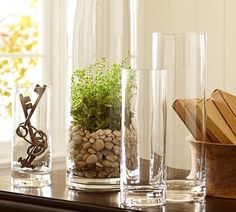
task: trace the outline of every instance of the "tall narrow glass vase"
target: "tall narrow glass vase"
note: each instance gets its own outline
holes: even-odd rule
[[[205,85],[206,63],[206,35],[203,33],[153,33],[153,40],[154,46],[153,51],[155,60],[154,62],[155,68],[167,70],[167,140],[166,144],[167,190],[167,201],[188,202],[204,200],[206,192],[205,183],[205,142],[210,135],[206,131],[205,100]]]

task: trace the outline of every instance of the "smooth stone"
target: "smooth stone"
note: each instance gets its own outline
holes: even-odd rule
[[[119,131],[115,130],[114,129],[113,133],[115,136],[120,137],[121,135],[121,133]]]
[[[105,135],[107,135],[111,134],[112,131],[109,129],[104,129],[103,131]]]
[[[119,163],[117,162],[112,162],[107,160],[103,160],[102,163],[103,166],[108,167],[119,167]]]
[[[83,157],[83,161],[86,161],[87,164],[87,159],[90,155],[89,154],[85,154]]]
[[[111,150],[114,146],[114,144],[110,142],[105,142],[105,147],[106,149]]]
[[[102,155],[106,156],[112,153],[111,152],[111,151],[107,149],[104,149],[101,151]]]
[[[84,160],[83,159],[83,155],[81,154],[80,154],[77,156],[77,160],[80,161]]]
[[[112,154],[111,155],[107,155],[105,158],[109,161],[114,162],[118,160],[118,157],[116,155]]]
[[[97,156],[97,160],[100,161],[103,159],[103,156],[101,152],[97,152],[96,154]]]
[[[92,133],[91,136],[92,138],[97,139],[99,138],[98,134],[96,133]]]
[[[107,137],[103,140],[106,142],[111,142],[112,140],[112,138],[111,137]]]
[[[84,142],[88,142],[88,138],[87,137],[83,137],[83,140]]]
[[[97,156],[94,154],[92,154],[88,156],[86,160],[86,163],[89,164],[93,164],[97,162]]]
[[[85,144],[84,142],[83,148],[85,149],[89,149],[91,147],[91,143],[90,142],[86,142]]]
[[[93,145],[92,143],[92,148],[96,151],[100,151],[105,148],[103,147],[105,146],[104,143],[104,141],[100,139],[97,139]]]
[[[87,151],[92,154],[95,154],[97,152],[93,149],[91,148],[90,147]]]
[[[77,164],[79,165],[77,166],[84,167],[86,166],[86,163],[83,161],[79,161]]]
[[[115,139],[113,139],[112,142],[117,145],[120,144],[120,141]]]
[[[106,135],[104,134],[100,136],[100,139],[105,139],[106,137]]]
[[[100,136],[104,135],[104,133],[102,129],[100,129],[95,132]]]
[[[88,152],[84,149],[81,149],[80,153],[84,155],[85,154]]]
[[[85,132],[81,130],[78,130],[78,133],[82,136],[86,135],[85,134]]]
[[[102,169],[103,165],[101,163],[97,162],[96,161],[96,166],[101,167]]]
[[[119,155],[120,155],[120,146],[116,145],[115,145],[113,149],[114,154]]]
[[[89,141],[92,145],[95,141],[95,140],[92,136],[89,140]]]

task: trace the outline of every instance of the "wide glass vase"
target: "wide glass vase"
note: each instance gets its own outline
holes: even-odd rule
[[[104,191],[119,190],[120,166],[121,132],[121,68],[128,67],[129,54],[127,46],[128,40],[123,39],[124,37],[129,38],[128,31],[124,26],[123,22],[129,17],[128,12],[128,1],[102,0],[77,0],[76,13],[74,23],[73,46],[73,59],[72,72],[69,78],[70,85],[69,110],[67,153],[67,184],[69,188],[74,189],[91,191],[96,190]]]

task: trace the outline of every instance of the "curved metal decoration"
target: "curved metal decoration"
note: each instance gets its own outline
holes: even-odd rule
[[[47,86],[45,85],[42,87],[38,85],[37,84],[34,90],[38,95],[38,97],[33,105],[31,102],[31,100],[29,96],[24,97],[22,94],[19,95],[21,103],[22,108],[25,116],[25,122],[20,123],[16,130],[16,134],[30,144],[30,145],[27,149],[27,157],[23,159],[21,156],[17,161],[21,163],[21,167],[23,168],[25,167],[34,169],[35,167],[32,163],[36,157],[42,154],[47,149],[48,145],[47,141],[48,139],[46,134],[41,130],[36,129],[35,127],[31,125],[30,119],[32,116],[41,98],[45,91]]]

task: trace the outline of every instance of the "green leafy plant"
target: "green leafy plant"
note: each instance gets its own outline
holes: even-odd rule
[[[99,129],[103,129],[108,128],[113,129],[120,130],[121,126],[121,68],[123,68],[127,60],[128,54],[124,58],[120,64],[112,63],[110,67],[106,68],[106,59],[104,58],[97,62],[88,66],[87,68],[83,69],[76,69],[73,73],[72,77],[71,90],[71,112],[73,119],[74,124],[78,124],[85,129],[91,131],[95,131]]]

